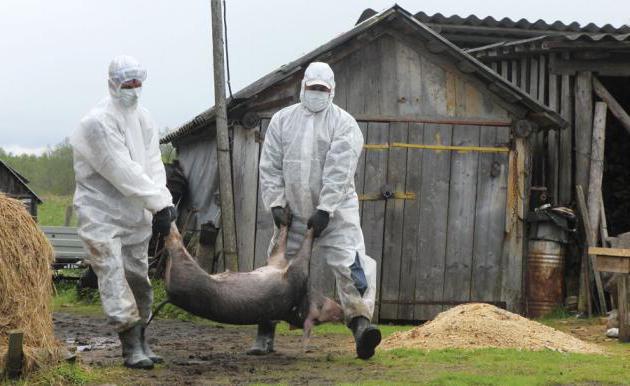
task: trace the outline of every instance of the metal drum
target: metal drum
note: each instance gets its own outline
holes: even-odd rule
[[[564,244],[558,241],[542,240],[530,240],[528,244],[529,249],[527,261],[527,315],[530,317],[540,317],[548,314],[556,308],[562,306],[563,302],[563,285],[565,258],[566,251]]]

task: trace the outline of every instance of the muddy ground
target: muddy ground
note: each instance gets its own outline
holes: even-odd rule
[[[319,352],[303,353],[299,335],[281,335],[276,337],[276,352],[265,357],[253,357],[245,354],[255,335],[255,326],[241,326],[201,325],[190,322],[175,320],[154,320],[150,326],[149,339],[155,351],[165,357],[165,363],[150,371],[137,370],[124,372],[123,379],[111,380],[120,384],[183,385],[265,383],[318,384],[336,383],[342,379],[348,382],[359,382],[363,379],[374,379],[374,372],[365,372],[371,366],[358,360],[356,366],[344,367],[341,378],[335,364],[331,362],[332,356],[348,356],[352,354],[352,339],[349,332],[345,335],[314,336],[311,343],[319,348]],[[79,360],[91,367],[115,367],[121,364],[121,349],[116,335],[107,324],[105,317],[80,315],[68,313],[54,313],[56,335],[70,346],[77,346]]]

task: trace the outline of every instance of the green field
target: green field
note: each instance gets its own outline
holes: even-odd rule
[[[42,200],[45,202],[38,207],[38,221],[41,226],[62,226],[64,225],[67,207],[72,206],[72,196],[63,196],[49,194],[43,195]],[[76,215],[73,213],[69,226],[76,226]]]

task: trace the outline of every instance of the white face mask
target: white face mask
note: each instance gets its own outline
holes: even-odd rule
[[[142,87],[135,87],[137,88],[125,89],[119,89],[119,99],[122,105],[126,107],[132,107],[136,105],[140,96]]]
[[[327,107],[330,101],[330,92],[322,91],[309,90],[305,90],[303,100],[301,101],[308,110],[314,113],[321,111]]]

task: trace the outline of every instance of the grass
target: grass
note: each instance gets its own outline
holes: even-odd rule
[[[45,202],[38,207],[38,222],[43,226],[63,226],[65,221],[66,209],[67,207],[72,205],[72,196],[62,196],[47,194],[41,198]],[[74,212],[71,221],[70,226],[76,226],[77,221]]]

